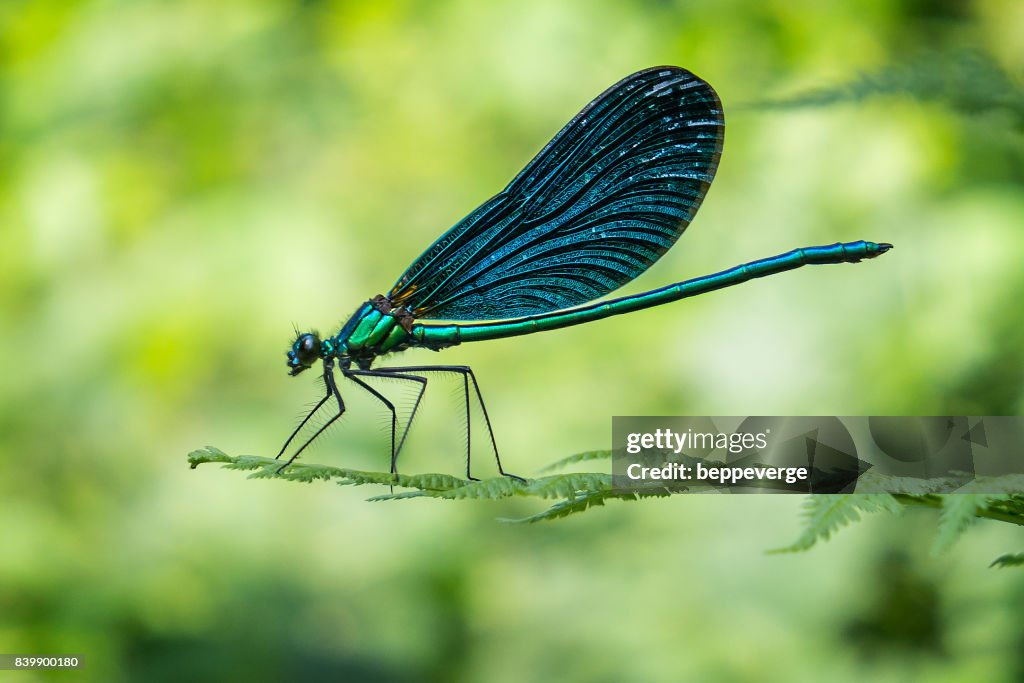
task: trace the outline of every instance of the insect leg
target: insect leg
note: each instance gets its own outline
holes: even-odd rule
[[[332,393],[332,384],[327,382],[325,372],[325,378],[326,394],[309,412],[287,439],[277,455],[274,459],[280,459],[290,444],[312,417],[328,400],[331,397]]]
[[[325,361],[324,379],[327,386],[327,395],[317,405],[314,409],[303,421],[298,428],[301,429],[311,417],[332,395],[336,397],[338,405],[338,412],[316,431],[277,471],[278,473],[294,462],[301,452],[307,447],[345,412],[345,405],[340,393],[337,388],[333,372],[333,362]],[[285,445],[294,438],[295,432]]]
[[[404,444],[427,386],[427,379],[413,375],[384,373],[372,370],[352,370],[345,372],[345,376],[355,382],[379,400],[388,408],[392,415],[391,430],[391,474],[397,474],[397,457]],[[397,422],[397,411],[393,403],[364,381],[360,380],[357,376],[372,377],[382,377],[402,379],[419,383],[420,388],[408,421],[396,446]]]
[[[469,384],[471,380],[484,417],[499,473],[503,476],[507,476],[525,482],[523,478],[513,474],[505,472],[501,463],[495,438],[481,391],[477,382],[475,375],[469,366],[459,366],[438,365],[434,366],[417,366],[378,368],[376,372],[385,373],[418,372],[446,372],[462,375],[467,426],[467,479],[476,480],[471,474],[471,445],[470,436],[471,432],[469,402]]]

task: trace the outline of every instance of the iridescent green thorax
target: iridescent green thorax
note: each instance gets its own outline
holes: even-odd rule
[[[333,347],[335,356],[346,356],[361,368],[369,368],[375,358],[382,354],[404,350],[409,347],[409,330],[412,324],[412,316],[404,309],[392,307],[390,301],[382,296],[378,296],[361,305],[336,336],[329,340]]]

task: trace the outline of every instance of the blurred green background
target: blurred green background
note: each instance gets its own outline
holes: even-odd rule
[[[1024,573],[985,567],[1000,552],[1020,549],[1020,531],[992,522],[980,524],[949,553],[932,558],[930,513],[867,520],[807,554],[765,555],[796,537],[801,500],[794,496],[684,496],[604,507],[563,521],[530,526],[496,522],[539,510],[538,501],[366,503],[373,491],[255,480],[211,466],[189,471],[184,454],[208,443],[232,453],[272,455],[319,388],[312,377],[287,378],[283,354],[297,326],[332,331],[366,298],[381,292],[440,233],[505,184],[564,123],[602,89],[635,70],[657,64],[684,65],[715,85],[725,105],[728,135],[717,181],[681,244],[627,291],[648,289],[801,246],[864,238],[897,244],[884,258],[850,267],[809,268],[683,303],[563,331],[404,357],[402,361],[468,363],[478,372],[508,469],[525,475],[569,453],[608,447],[612,414],[752,415],[1020,414],[1024,405],[1024,106],[1017,78],[1024,66],[1024,6],[1014,0],[860,1],[436,2],[4,0],[0,19],[0,652],[85,654],[89,668],[65,677],[91,681],[220,679],[674,681],[1015,681],[1024,678]],[[460,472],[456,387],[437,383],[403,457],[404,472]],[[306,461],[386,469],[385,415],[353,397],[354,409]],[[756,106],[852,82],[868,85],[791,106]]]

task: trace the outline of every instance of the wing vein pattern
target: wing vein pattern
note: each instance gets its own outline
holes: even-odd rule
[[[724,137],[724,120],[719,99],[709,84],[679,67],[660,67],[637,72],[606,90],[567,124],[504,190],[481,205],[431,245],[400,277],[388,295],[394,305],[407,307],[418,318],[459,321],[505,319],[575,307],[608,294],[641,274],[674,244],[696,213],[717,169]]]

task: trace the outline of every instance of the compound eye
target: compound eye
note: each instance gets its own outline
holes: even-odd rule
[[[316,335],[311,333],[305,333],[298,337],[289,356],[297,359],[299,364],[306,367],[311,366],[319,357],[320,342]]]

